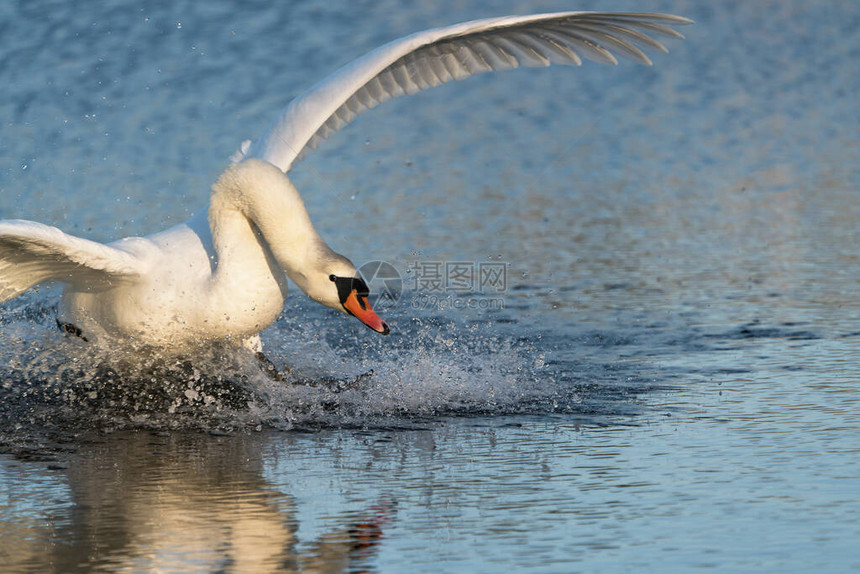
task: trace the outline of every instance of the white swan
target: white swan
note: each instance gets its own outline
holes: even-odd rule
[[[215,183],[208,210],[179,225],[144,238],[128,238],[106,245],[68,235],[53,227],[23,220],[0,220],[0,302],[13,298],[41,281],[65,282],[58,322],[86,339],[133,339],[147,345],[180,351],[206,342],[229,339],[260,351],[259,333],[280,315],[287,292],[287,276],[314,301],[350,314],[375,331],[386,335],[390,330],[367,303],[368,288],[348,259],[332,251],[314,230],[299,193],[285,174],[299,158],[361,113],[389,99],[483,72],[526,66],[581,65],[581,57],[616,65],[615,53],[646,65],[652,64],[642,49],[668,50],[648,34],[679,38],[684,37],[668,26],[690,23],[688,19],[671,15],[568,12],[479,20],[421,32],[389,43],[350,63],[291,102],[257,142],[245,142],[231,165]]]

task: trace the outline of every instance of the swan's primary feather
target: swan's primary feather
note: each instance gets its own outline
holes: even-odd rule
[[[96,290],[140,278],[147,270],[147,266],[139,256],[119,248],[68,235],[57,228],[35,222],[19,220],[2,220],[0,224],[0,302],[13,298],[32,286],[45,281],[55,280],[87,287]]]
[[[482,73],[519,67],[540,67],[552,64],[580,65],[583,58],[617,65],[616,55],[650,66],[651,61],[643,50],[650,49],[666,52],[666,47],[651,36],[684,37],[669,26],[691,23],[688,19],[672,15],[566,12],[560,13],[485,19],[420,32],[385,45],[348,64],[291,102],[260,139],[252,143],[245,142],[234,158],[259,157],[288,172],[296,161],[315,148],[332,133],[342,128],[360,114],[389,99]]]

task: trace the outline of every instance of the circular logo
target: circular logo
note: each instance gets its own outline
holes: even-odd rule
[[[364,264],[357,270],[370,289],[369,303],[377,312],[392,308],[400,299],[403,289],[403,283],[401,275],[395,267],[386,261],[372,261]]]

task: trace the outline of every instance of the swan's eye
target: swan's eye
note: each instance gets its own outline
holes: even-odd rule
[[[332,273],[329,277],[330,281],[335,282],[336,280],[336,276],[333,274]]]

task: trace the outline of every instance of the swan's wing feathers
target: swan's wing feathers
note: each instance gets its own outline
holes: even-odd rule
[[[146,272],[146,265],[141,258],[125,250],[69,235],[53,227],[34,222],[19,220],[0,220],[0,302],[13,298],[32,286],[45,281],[59,281],[95,289],[136,279]]]
[[[552,64],[581,65],[583,58],[610,64],[617,64],[616,55],[648,66],[652,63],[644,50],[667,51],[666,46],[651,36],[684,37],[670,26],[691,23],[687,18],[660,14],[624,14],[568,12],[481,20],[421,32],[382,46],[346,66],[293,101],[260,139],[242,150],[238,158],[259,157],[276,165],[286,172],[299,159],[315,148],[332,133],[344,127],[358,115],[390,99],[482,73],[522,67],[544,67]]]

